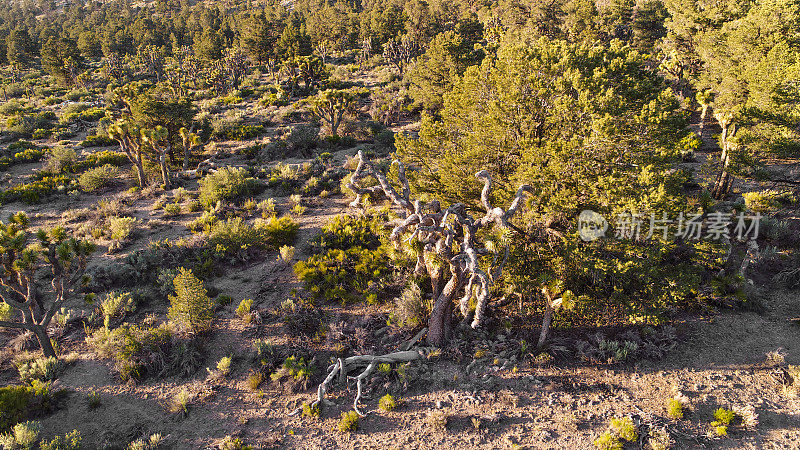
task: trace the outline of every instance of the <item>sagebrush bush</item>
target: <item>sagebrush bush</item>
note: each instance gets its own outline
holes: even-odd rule
[[[124,241],[130,238],[130,237],[135,230],[138,223],[138,219],[131,217],[119,217],[111,216],[106,219],[106,226],[109,232],[109,238],[115,241]]]
[[[22,359],[15,362],[18,371],[22,382],[30,384],[33,380],[48,381],[55,380],[60,369],[60,363],[58,359],[54,357],[35,357],[37,358]]]
[[[182,208],[181,204],[177,201],[172,203],[168,203],[163,207],[164,215],[167,216],[176,216],[181,214]]]
[[[184,329],[194,333],[208,331],[212,325],[215,307],[202,282],[189,270],[181,268],[179,275],[173,279],[175,295],[170,297],[170,307],[167,313],[170,319]]]
[[[152,376],[180,375],[187,376],[195,372],[200,365],[200,355],[195,343],[177,334],[171,324],[163,324],[157,327],[132,326],[124,325],[114,329],[100,328],[87,338],[87,343],[100,357],[113,359],[120,378],[124,381]]]
[[[74,149],[61,146],[55,146],[50,150],[50,154],[44,166],[45,170],[54,174],[58,174],[64,172],[69,172],[73,170],[73,166],[77,161],[77,154]]]
[[[260,371],[252,371],[248,376],[246,380],[246,384],[248,388],[252,391],[257,391],[264,379],[264,374]]]
[[[73,431],[63,436],[55,436],[51,441],[43,441],[40,445],[41,450],[82,450],[82,438],[80,432],[74,429]]]
[[[670,399],[668,403],[667,412],[668,416],[673,419],[680,420],[678,419],[683,419],[684,415],[684,410],[683,412],[684,407],[683,403],[677,399]]]
[[[10,433],[0,435],[0,443],[4,449],[17,450],[34,450],[39,442],[39,435],[41,431],[41,423],[33,421],[28,421],[23,423],[15,424]]]
[[[96,168],[90,169],[80,175],[78,182],[81,188],[82,189],[87,192],[94,192],[111,185],[118,178],[118,169],[114,166],[110,164],[106,164]]]
[[[421,290],[416,282],[412,282],[405,288],[401,294],[395,301],[394,309],[391,314],[391,321],[398,326],[409,328],[416,328],[422,326],[425,322],[428,316],[430,308],[429,302],[422,296]]]
[[[364,299],[371,284],[384,278],[392,272],[392,266],[388,257],[383,249],[369,250],[359,247],[355,247],[345,250],[331,249],[326,252],[313,255],[305,261],[301,261],[295,264],[294,271],[299,280],[303,282],[305,289],[311,293],[314,299],[330,301],[337,300],[343,304],[353,301]]]

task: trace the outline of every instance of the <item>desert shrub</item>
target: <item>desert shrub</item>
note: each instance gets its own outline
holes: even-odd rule
[[[262,125],[245,124],[240,126],[226,129],[224,133],[224,137],[231,140],[241,141],[255,138],[265,133],[265,127]]]
[[[102,398],[100,394],[96,391],[90,391],[87,395],[87,402],[90,409],[97,409],[102,403]]]
[[[276,213],[276,208],[274,199],[269,198],[264,200],[263,200],[257,204],[257,209],[262,212],[262,217],[266,219],[275,215]]]
[[[302,416],[307,417],[312,419],[316,419],[320,418],[321,414],[321,409],[319,404],[313,405],[313,407],[311,403],[304,403],[302,406]]]
[[[219,450],[252,450],[253,447],[244,443],[241,439],[232,437],[228,435],[222,440],[218,446]]]
[[[264,374],[260,371],[252,371],[248,376],[246,380],[246,384],[248,388],[252,391],[257,391],[264,379]]]
[[[257,219],[253,224],[249,224],[239,217],[215,223],[211,226],[209,234],[211,242],[218,254],[225,256],[244,256],[249,248],[275,250],[281,246],[293,243],[295,239],[299,225],[287,216],[281,218]]]
[[[63,436],[56,436],[51,441],[42,441],[40,448],[42,450],[80,450],[82,447],[82,438],[80,432],[74,429],[73,431]]]
[[[176,201],[176,202],[166,204],[163,208],[165,216],[175,216],[180,215],[182,208],[180,203]]]
[[[233,200],[254,193],[256,190],[257,181],[249,176],[246,169],[240,168],[224,167],[216,172],[208,175],[200,180],[200,188],[199,201],[207,208],[211,208],[220,200]]]
[[[247,323],[249,323],[251,319],[251,312],[253,303],[253,299],[243,299],[236,308],[235,312],[237,316]]]
[[[401,294],[395,301],[394,309],[390,315],[390,322],[398,326],[408,328],[417,328],[425,324],[429,313],[430,307],[429,303],[422,295],[421,289],[416,282],[412,282],[405,288]]]
[[[289,150],[297,155],[306,156],[311,155],[314,149],[316,149],[319,143],[319,128],[312,125],[307,125],[305,124],[292,127],[289,133],[284,137]]]
[[[58,359],[54,357],[37,357],[35,358],[27,358],[16,361],[15,364],[19,373],[21,382],[30,384],[33,380],[48,381],[55,380],[58,374],[60,368],[60,364]]]
[[[149,376],[159,377],[170,375],[188,376],[196,371],[200,364],[200,355],[195,343],[177,334],[169,324],[163,324],[157,327],[144,327],[123,325],[112,330],[100,328],[87,338],[87,343],[100,357],[113,359],[121,380],[140,379]]]
[[[204,230],[208,232],[218,221],[217,217],[213,212],[209,211],[204,211],[199,217],[187,223],[187,227],[190,231],[195,232],[199,232]]]
[[[72,181],[67,175],[56,175],[54,176],[43,176],[41,179],[12,187],[0,194],[0,200],[4,203],[9,203],[17,201],[21,201],[28,204],[36,204],[41,202],[48,196],[58,192],[66,192],[72,185]]]
[[[63,125],[71,124],[79,121],[88,122],[94,122],[99,120],[104,117],[105,117],[106,113],[105,109],[96,107],[89,108],[87,104],[87,108],[79,111],[74,111],[68,110],[73,106],[78,106],[76,105],[71,105],[65,109],[59,121]]]
[[[27,148],[14,154],[14,160],[18,162],[28,163],[31,162],[35,162],[41,160],[44,155],[44,152],[41,148],[36,147],[32,148]]]
[[[377,218],[371,218],[366,216],[356,217],[344,214],[340,214],[332,218],[323,226],[320,234],[311,244],[326,249],[333,249],[346,250],[353,247],[361,247],[372,250],[377,249],[381,243],[380,239],[381,225]]]
[[[187,202],[186,207],[188,212],[194,212],[198,211],[202,209],[202,205],[199,200],[195,199],[192,199]]]
[[[18,100],[10,100],[0,105],[0,115],[5,116],[14,116],[19,114],[25,111],[26,107]]]
[[[122,320],[127,313],[133,312],[136,308],[136,301],[130,292],[110,292],[100,303],[100,308],[103,315],[104,325],[107,329],[112,325],[113,321]]]
[[[313,255],[305,261],[301,261],[295,264],[294,271],[298,278],[315,299],[328,301],[337,300],[343,304],[364,299],[372,283],[383,278],[392,273],[391,262],[383,248],[372,250],[365,249],[361,247],[353,247],[346,250],[331,249],[326,252]]]
[[[145,438],[141,438],[129,444],[126,450],[157,450],[163,440],[162,434],[155,433]]]
[[[184,415],[188,413],[188,407],[191,400],[191,395],[189,391],[184,388],[172,397],[168,405],[168,410],[173,413],[180,413],[184,414]]]
[[[120,166],[128,163],[128,159],[124,153],[112,151],[104,150],[102,151],[96,152],[89,155],[82,161],[83,165],[90,167],[96,167],[109,164],[115,166]]]
[[[307,361],[303,358],[292,355],[287,358],[276,372],[271,375],[271,379],[274,381],[288,380],[292,386],[300,387],[306,390],[310,384],[313,373],[313,369]]]
[[[449,421],[448,415],[442,411],[434,411],[429,413],[425,419],[426,425],[432,429],[438,432],[445,432],[447,429],[447,425]]]
[[[710,424],[714,433],[720,437],[724,437],[728,435],[728,430],[732,423],[737,417],[737,412],[723,408],[718,408],[714,413],[715,420]]]
[[[168,312],[169,318],[181,327],[194,333],[206,331],[211,328],[215,308],[202,282],[189,270],[181,268],[178,276],[173,280],[175,292],[175,296],[170,296],[171,305]]]
[[[630,442],[635,441],[638,437],[638,430],[630,417],[624,417],[622,418],[612,418],[611,420],[610,427],[611,431],[621,439]]]
[[[41,426],[40,422],[28,421],[26,422],[17,424],[12,428],[11,432],[0,436],[0,442],[4,449],[15,450],[31,450],[35,449],[40,440],[39,435],[41,431]]]
[[[8,431],[16,424],[22,421],[36,416],[52,409],[54,403],[59,395],[51,390],[51,384],[33,380],[30,386],[8,386],[0,387],[0,433]]]
[[[341,432],[352,432],[358,430],[360,416],[354,411],[342,412],[340,420],[337,425],[338,430]]]
[[[390,412],[397,408],[398,403],[396,398],[390,394],[387,394],[380,398],[378,406],[382,411]]]
[[[320,310],[308,302],[297,299],[290,298],[281,303],[280,311],[283,315],[284,320],[288,333],[294,336],[313,336],[320,331],[322,324],[322,314]]]
[[[294,256],[295,252],[295,247],[286,245],[279,247],[280,259],[287,264],[291,262]]]
[[[37,130],[49,130],[53,128],[56,115],[51,110],[38,113],[31,113],[15,116],[10,118],[6,121],[6,125],[9,131],[18,135],[29,137]]]
[[[754,211],[765,212],[785,206],[797,203],[797,198],[792,191],[766,190],[762,191],[748,192],[742,194],[747,208]]]
[[[51,149],[47,160],[44,165],[44,170],[54,174],[57,174],[65,172],[72,172],[74,166],[77,161],[77,154],[74,149],[62,146],[56,146]]]
[[[121,217],[111,216],[106,218],[106,226],[109,231],[109,238],[115,241],[125,241],[130,237],[136,228],[138,221],[138,219],[131,217]]]
[[[593,442],[594,446],[599,450],[623,450],[623,446],[619,439],[614,435],[610,432],[604,432]]]
[[[105,165],[88,170],[80,175],[78,182],[82,189],[87,192],[94,192],[111,185],[118,177],[118,169],[114,166],[110,164],[105,164]]]
[[[114,140],[106,136],[100,135],[89,135],[79,144],[84,148],[112,146],[113,145],[117,145],[117,141]]]
[[[669,400],[667,408],[667,413],[670,418],[678,420],[684,418],[684,406],[682,401],[673,398]]]

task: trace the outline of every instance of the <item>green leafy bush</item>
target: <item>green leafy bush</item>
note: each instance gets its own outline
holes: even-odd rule
[[[111,185],[118,177],[118,169],[114,166],[110,164],[105,164],[105,165],[88,170],[79,176],[78,183],[83,190],[87,192],[94,192]]]
[[[313,255],[305,261],[301,261],[295,264],[294,271],[299,280],[303,282],[305,289],[309,291],[315,299],[328,301],[337,300],[343,304],[363,299],[369,288],[371,283],[380,280],[392,272],[391,261],[383,249],[369,250],[359,247],[354,247],[346,250],[331,249],[326,252]]]
[[[113,216],[106,219],[106,225],[109,231],[109,236],[112,240],[119,241],[124,241],[128,239],[134,231],[138,222],[138,219],[131,217],[119,217]]]
[[[253,178],[250,177],[246,169],[242,168],[224,167],[216,172],[208,175],[200,180],[200,189],[199,200],[207,209],[213,207],[220,200],[233,200],[245,196],[253,194],[256,190],[258,182]]]
[[[39,441],[39,435],[41,431],[41,426],[40,422],[28,421],[27,422],[15,424],[11,432],[0,436],[0,442],[4,449],[15,450],[34,450]]]
[[[253,303],[253,299],[243,299],[237,307],[235,311],[236,315],[247,323],[249,323],[251,319],[251,312]]]
[[[276,250],[281,246],[293,243],[295,239],[299,225],[289,217],[262,219],[257,219],[253,224],[249,224],[239,217],[218,222],[211,225],[209,233],[210,240],[217,253],[224,256],[244,256],[250,248],[266,250]]]
[[[56,174],[74,171],[74,166],[78,159],[76,151],[72,148],[61,146],[56,146],[51,149],[47,160],[44,166],[44,170],[54,174]]]
[[[376,249],[381,243],[380,239],[381,227],[377,217],[366,217],[368,216],[355,217],[344,214],[333,216],[322,228],[322,233],[311,243],[326,249],[333,249],[346,250],[353,247],[361,247],[372,250]]]

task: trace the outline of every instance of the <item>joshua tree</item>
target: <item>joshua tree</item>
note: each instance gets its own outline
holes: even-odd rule
[[[196,148],[201,144],[199,136],[195,133],[190,131],[183,127],[179,131],[182,141],[184,151],[183,168],[184,171],[188,170],[188,164],[192,149]]]
[[[492,180],[490,175],[485,169],[474,175],[485,184],[480,199],[486,211],[483,217],[476,219],[468,213],[465,205],[457,203],[443,210],[439,202],[435,200],[425,206],[420,200],[412,201],[404,167],[401,162],[396,161],[402,193],[398,193],[385,176],[363,158],[361,151],[357,155],[359,163],[347,186],[357,194],[351,206],[358,205],[363,195],[382,192],[408,215],[402,223],[393,229],[390,238],[396,247],[401,246],[401,238],[408,233],[405,239],[418,248],[415,274],[427,273],[431,279],[434,303],[428,322],[428,343],[437,346],[444,346],[452,333],[451,324],[455,300],[460,294],[459,308],[465,321],[469,320],[469,301],[474,295],[477,301],[471,325],[474,329],[482,325],[488,304],[490,289],[501,273],[509,252],[507,244],[502,250],[485,242],[481,242],[477,234],[479,230],[495,231],[499,234],[498,243],[508,242],[508,235],[512,230],[509,222],[520,207],[525,193],[532,191],[529,185],[521,185],[507,210],[492,205],[490,199]],[[479,263],[479,256],[493,254],[493,261],[488,271],[481,270]],[[359,182],[370,175],[378,180],[378,185],[371,188],[361,188]]]
[[[0,223],[0,246],[3,250],[2,264],[4,269],[3,274],[0,278],[0,293],[3,303],[0,303],[0,327],[23,329],[31,331],[36,337],[45,356],[50,357],[57,357],[47,332],[47,328],[55,314],[59,311],[66,299],[73,295],[84,281],[87,258],[94,249],[93,244],[68,237],[64,229],[59,226],[48,231],[40,230],[36,233],[36,243],[29,243],[28,218],[24,213],[18,213],[10,218],[9,224]],[[37,276],[38,271],[46,271],[51,287],[47,289],[37,285]]]
[[[336,136],[339,127],[343,119],[345,114],[353,110],[355,103],[355,98],[352,93],[342,90],[337,90],[329,89],[319,93],[316,97],[311,99],[311,104],[313,113],[329,125],[332,135]]]
[[[399,39],[397,38],[388,41],[384,46],[384,50],[383,55],[384,59],[394,65],[402,75],[406,67],[412,63],[415,57],[422,53],[422,49],[418,43],[407,35]]]
[[[140,129],[125,119],[120,119],[109,127],[107,131],[109,137],[118,141],[120,148],[125,154],[136,169],[140,188],[144,188],[146,184],[146,177],[143,166],[143,147],[140,138]]]
[[[153,155],[150,159],[159,163],[163,182],[165,190],[169,190],[171,185],[170,180],[169,169],[167,163],[167,155],[169,154],[171,147],[168,137],[167,129],[159,125],[152,129],[145,129],[141,131],[141,138],[142,144],[150,147],[153,151]]]

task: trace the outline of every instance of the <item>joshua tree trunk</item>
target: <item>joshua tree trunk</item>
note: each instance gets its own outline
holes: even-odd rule
[[[159,154],[159,160],[161,171],[162,178],[164,185],[164,190],[170,190],[170,179],[169,170],[167,164],[167,160],[165,151]]]
[[[551,292],[547,287],[542,288],[542,292],[545,297],[546,303],[546,310],[542,321],[542,325],[539,338],[537,345],[537,349],[542,349],[549,338],[550,329],[555,309]]]

